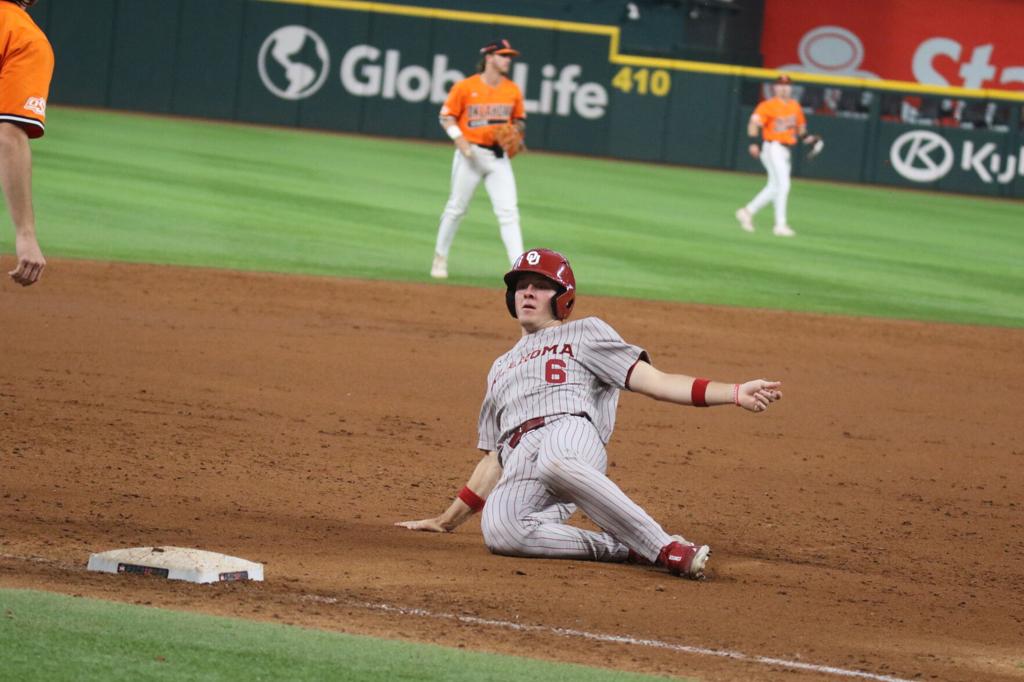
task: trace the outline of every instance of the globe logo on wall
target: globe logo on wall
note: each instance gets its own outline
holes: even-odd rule
[[[279,28],[268,36],[261,46],[258,57],[258,68],[260,77],[267,89],[280,98],[291,100],[304,99],[316,93],[323,85],[328,75],[330,58],[326,44],[317,33],[304,26],[291,25]]]

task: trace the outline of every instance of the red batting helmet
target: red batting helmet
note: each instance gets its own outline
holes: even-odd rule
[[[526,251],[515,260],[511,270],[503,276],[507,286],[506,297],[507,306],[511,315],[516,319],[515,302],[516,283],[522,273],[532,272],[543,276],[555,284],[557,291],[555,296],[551,299],[552,313],[556,320],[563,320],[569,317],[574,306],[576,285],[573,271],[566,257],[555,251],[541,248]]]

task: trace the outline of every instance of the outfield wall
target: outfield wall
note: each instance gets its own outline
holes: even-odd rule
[[[474,71],[480,46],[501,35],[523,51],[511,74],[524,90],[529,122],[528,143],[536,149],[759,172],[762,167],[746,155],[745,123],[771,70],[632,55],[621,49],[621,26],[352,0],[47,0],[32,12],[53,42],[57,59],[51,102],[437,140],[446,140],[437,123],[437,112],[451,83]],[[1024,137],[1021,130],[1021,94],[796,74],[798,83],[857,102],[848,109],[809,115],[811,130],[825,134],[827,149],[812,165],[795,158],[794,175],[1024,198]],[[893,100],[905,96],[998,105],[998,125],[981,130],[939,125],[939,119],[918,118],[916,124],[892,115]]]

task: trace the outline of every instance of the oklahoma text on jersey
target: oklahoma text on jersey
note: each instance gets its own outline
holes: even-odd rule
[[[522,364],[526,362],[548,354],[556,355],[567,354],[571,357],[575,358],[571,344],[565,343],[560,350],[557,345],[546,346],[540,349],[535,349],[529,353],[522,355],[518,362],[514,360],[507,365],[505,369],[511,369],[518,365]]]

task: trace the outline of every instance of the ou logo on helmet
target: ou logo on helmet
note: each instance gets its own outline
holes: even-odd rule
[[[330,56],[325,42],[316,32],[304,26],[290,25],[279,28],[268,36],[263,43],[258,54],[258,72],[266,88],[278,97],[288,100],[304,99],[316,93],[323,85],[329,73]]]
[[[540,262],[541,258],[540,254],[536,251],[531,251],[527,253],[526,258],[527,263],[532,266],[536,265]]]
[[[907,132],[895,139],[890,149],[890,162],[899,174],[911,181],[923,183],[937,181],[948,173],[954,162],[954,152],[950,144],[938,134],[927,130],[916,130]]]

